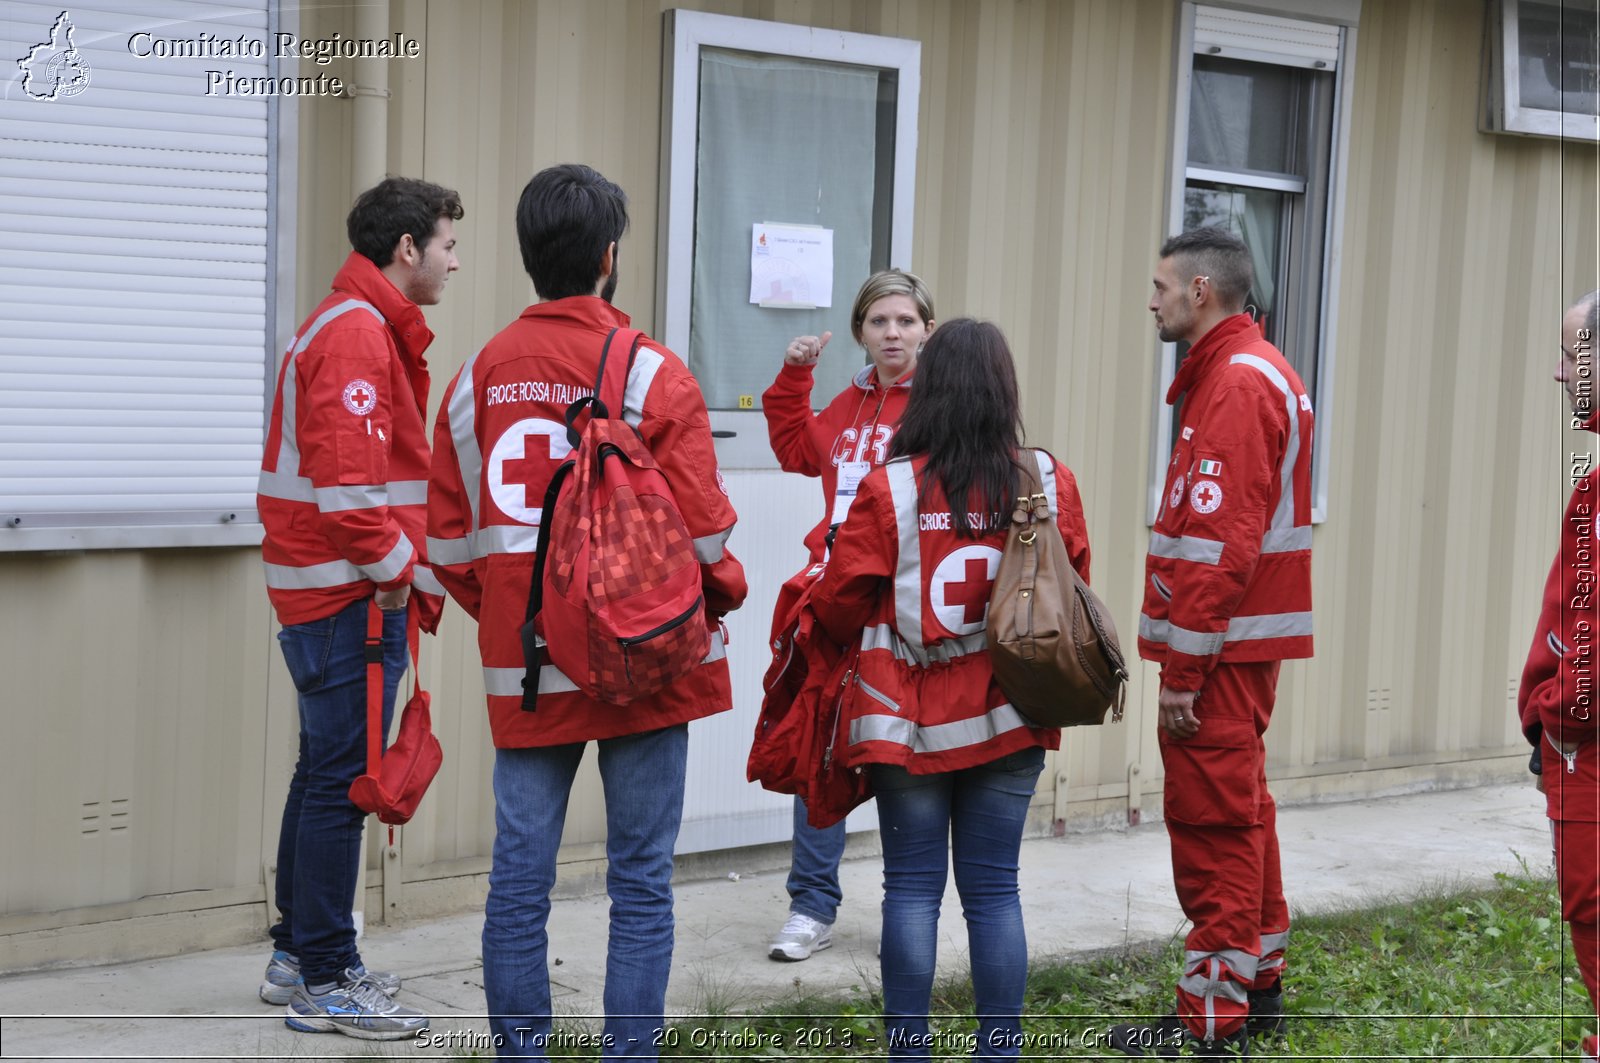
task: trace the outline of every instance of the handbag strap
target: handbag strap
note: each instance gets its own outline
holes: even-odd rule
[[[383,613],[374,598],[368,600],[368,617],[365,644],[367,707],[367,773],[377,776],[383,753],[386,736],[382,724],[384,673],[383,635],[384,627]],[[420,617],[419,608],[413,596],[407,604],[407,640],[413,679],[413,697],[420,691]]]
[[[377,775],[383,751],[384,736],[381,725],[383,686],[383,613],[374,598],[368,600],[368,617],[365,650],[367,681],[367,773]]]

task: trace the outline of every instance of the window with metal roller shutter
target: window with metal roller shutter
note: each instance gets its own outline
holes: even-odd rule
[[[273,77],[276,4],[263,0],[229,3],[101,0],[93,9],[8,0],[0,42],[13,74],[0,97],[0,551],[251,544],[261,538],[254,503],[271,369],[275,311],[277,97],[226,93],[208,71],[223,70],[241,79]],[[218,41],[246,41],[245,54],[218,54]]]

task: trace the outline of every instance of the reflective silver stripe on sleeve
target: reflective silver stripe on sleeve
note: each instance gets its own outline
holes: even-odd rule
[[[325,513],[373,509],[388,505],[386,485],[341,485],[314,489],[315,502],[320,512]]]
[[[388,554],[377,562],[358,566],[367,577],[378,583],[384,583],[397,579],[416,553],[411,541],[402,534],[397,536],[397,541]]]
[[[426,503],[427,481],[393,481],[382,485],[341,485],[313,489],[312,494],[319,511],[326,513],[380,508],[386,506],[421,505]]]
[[[362,581],[366,578],[356,566],[347,561],[341,559],[308,566],[293,566],[264,563],[267,587],[278,590],[298,590],[334,587]]]
[[[1234,617],[1223,633],[1202,633],[1179,627],[1166,620],[1155,620],[1141,612],[1138,635],[1148,641],[1168,645],[1181,652],[1196,656],[1207,656],[1221,652],[1224,643],[1280,638],[1311,636],[1313,632],[1312,613],[1308,611]]]
[[[1284,396],[1288,422],[1288,439],[1280,471],[1280,498],[1270,524],[1267,539],[1275,532],[1285,532],[1295,528],[1295,512],[1293,476],[1301,444],[1297,397],[1284,375],[1268,361],[1256,355],[1240,353],[1230,357],[1230,363],[1250,366],[1264,375]],[[1268,550],[1264,538],[1262,552],[1288,552]],[[1308,537],[1310,529],[1306,526],[1305,531]],[[1308,540],[1304,549],[1311,548]]]
[[[1049,514],[1053,520],[1057,517],[1058,503],[1055,476],[1055,464],[1053,458],[1045,451],[1037,449],[1033,451],[1041,482],[1041,490],[1046,495]]]
[[[693,546],[696,559],[703,564],[715,563],[723,558],[725,550],[725,544],[732,531],[731,527],[715,534],[700,537],[693,540]]]
[[[526,671],[519,667],[510,668],[485,666],[482,670],[486,694],[493,696],[510,696],[519,697],[523,694],[522,681]],[[541,666],[538,690],[540,694],[574,692],[578,690],[577,684],[553,665]],[[703,664],[726,659],[726,645],[720,630],[712,630],[710,650],[702,660]]]
[[[1223,554],[1224,542],[1193,536],[1181,536],[1175,537],[1153,532],[1149,551],[1152,556],[1218,566]]]
[[[1270,529],[1263,538],[1261,550],[1263,554],[1305,551],[1312,549],[1312,530],[1310,526]]]
[[[915,753],[944,752],[978,745],[997,736],[1028,725],[1014,707],[1007,703],[995,707],[982,716],[933,726],[917,727],[913,721],[898,716],[875,713],[861,716],[852,721],[850,735],[851,744],[873,741],[885,741],[908,747]]]
[[[665,360],[664,355],[641,343],[625,385],[623,420],[636,429],[642,424],[644,401],[657,373]]]
[[[423,564],[418,564],[413,567],[413,589],[421,592],[443,597],[446,593],[443,586],[427,565]]]
[[[1173,625],[1167,620],[1153,620],[1147,614],[1141,613],[1139,624],[1139,636],[1149,641],[1168,645],[1174,650],[1196,656],[1209,656],[1221,652],[1225,639],[1224,633],[1199,633]]]
[[[893,583],[894,589],[895,625],[908,651],[921,663],[926,663],[922,648],[920,546],[918,538],[918,492],[911,461],[892,461],[884,467],[890,488],[898,535],[897,566]]]
[[[483,458],[475,433],[475,405],[473,375],[478,355],[474,354],[461,368],[450,398],[447,416],[463,491],[468,502],[470,514],[469,531],[475,531],[480,527],[479,497],[482,486]]]
[[[1174,625],[1168,621],[1166,643],[1174,650],[1194,656],[1210,656],[1222,652],[1226,636],[1225,632],[1208,633],[1195,631]]]
[[[426,541],[428,554],[431,564],[442,565],[456,565],[468,563],[473,560],[471,545],[467,538],[447,538],[428,537]]]
[[[261,470],[258,480],[258,493],[262,496],[284,500],[316,504],[318,500],[313,485],[309,479],[294,473],[285,472],[281,469],[274,471]],[[286,447],[280,449],[280,462],[291,459],[297,469],[299,460],[297,450],[291,455]],[[288,386],[286,382],[286,395]]]
[[[927,661],[920,660],[912,654],[889,624],[879,624],[863,629],[861,648],[863,652],[870,650],[885,650],[893,654],[896,659],[911,665],[922,666],[927,663],[951,661],[960,657],[987,650],[988,646],[986,633],[981,631],[970,635],[945,639],[923,648]]]
[[[1312,635],[1313,625],[1313,614],[1309,611],[1233,617],[1226,632],[1227,642],[1306,636]]]

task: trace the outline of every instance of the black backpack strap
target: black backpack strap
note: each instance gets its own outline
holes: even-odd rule
[[[541,513],[535,560],[521,634],[525,667],[523,681],[522,710],[531,712],[536,710],[539,677],[545,655],[536,635],[536,619],[541,611],[545,565],[557,500],[562,484],[575,468],[576,457],[561,463],[548,485]],[[570,403],[564,415],[570,445],[576,452],[582,440],[576,422],[587,408],[591,417],[610,418],[613,406],[618,417],[622,416],[627,380],[644,336],[643,332],[634,330],[626,366],[620,375],[613,369],[609,382],[606,372],[610,347],[620,328],[612,328],[602,346],[593,394]],[[608,382],[616,383],[609,393],[610,403],[606,403],[603,390]]]
[[[545,494],[536,544],[536,553],[521,635],[525,668],[523,680],[522,710],[532,712],[536,709],[539,679],[545,656],[543,647],[539,645],[536,630],[536,619],[542,608],[543,582],[553,514],[560,489],[566,478],[575,469],[575,459],[569,459],[561,464],[552,478]]]
[[[595,394],[602,399],[602,404],[617,419],[623,418],[626,399],[626,389],[639,349],[646,335],[640,330],[629,330],[632,334],[625,365],[619,368],[615,362],[608,362],[604,355],[597,376]],[[613,330],[613,336],[623,330]],[[607,374],[608,363],[611,370]],[[611,337],[607,337],[609,346]]]

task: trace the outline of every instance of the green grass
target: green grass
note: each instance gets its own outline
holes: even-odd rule
[[[1552,879],[1498,874],[1493,888],[1465,893],[1442,893],[1361,910],[1297,918],[1292,932],[1285,1002],[1292,1023],[1287,1038],[1252,1045],[1252,1059],[1471,1059],[1573,1058],[1579,1037],[1594,1031],[1593,1012],[1568,946]],[[1039,964],[1030,972],[1025,1009],[1025,1059],[1106,1058],[1094,1035],[1112,1022],[1155,1016],[1171,1010],[1173,985],[1182,955],[1182,941],[1175,939],[1159,947],[1130,948],[1068,963]],[[761,1014],[718,1017],[673,1026],[661,1059],[882,1058],[881,999],[865,988],[846,1000],[794,999]],[[968,1058],[974,1029],[970,989],[963,980],[937,986],[933,1002],[934,1059]],[[551,1059],[594,1057],[551,1053]]]

